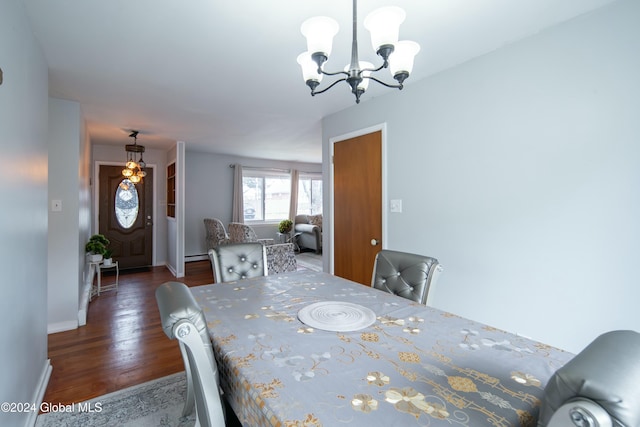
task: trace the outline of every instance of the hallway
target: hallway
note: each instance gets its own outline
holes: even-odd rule
[[[108,291],[93,299],[89,306],[86,325],[74,330],[48,335],[48,357],[53,368],[43,402],[66,404],[82,401],[184,370],[184,366],[177,342],[170,340],[162,330],[155,298],[155,289],[163,282],[177,280],[193,287],[213,282],[212,273],[209,261],[186,263],[186,277],[176,280],[166,267],[154,267],[144,272],[120,273],[118,292]],[[103,283],[109,283],[114,277],[105,274]]]

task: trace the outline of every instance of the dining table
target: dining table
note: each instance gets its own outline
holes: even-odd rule
[[[573,357],[571,353],[452,313],[427,306],[324,272],[299,271],[189,288],[204,313],[218,366],[224,396],[244,427],[385,426],[466,426],[535,427],[545,385],[553,373]]]

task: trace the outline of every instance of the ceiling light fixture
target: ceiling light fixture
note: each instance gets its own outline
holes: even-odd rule
[[[403,9],[393,6],[380,8],[370,13],[364,21],[365,28],[369,30],[373,47],[377,54],[383,59],[383,64],[376,69],[371,63],[359,61],[358,55],[357,32],[357,0],[353,0],[353,29],[351,57],[351,62],[345,67],[344,71],[332,72],[325,72],[322,65],[327,61],[332,49],[333,38],[340,28],[334,19],[323,16],[314,17],[304,21],[300,30],[307,40],[307,51],[298,56],[297,61],[302,69],[303,77],[306,83],[310,87],[312,96],[325,92],[341,81],[345,81],[351,86],[351,92],[356,96],[356,103],[360,103],[360,98],[367,88],[370,79],[387,87],[402,90],[404,81],[408,78],[412,71],[415,56],[420,50],[419,44],[412,41],[398,41],[399,27],[404,20],[406,15]],[[397,84],[387,84],[370,74],[388,67]],[[322,90],[316,90],[324,75],[331,76],[345,75]]]
[[[146,172],[144,170],[146,164],[143,159],[143,154],[145,151],[145,147],[137,144],[137,137],[139,131],[132,130],[129,136],[134,139],[134,143],[125,145],[125,150],[127,154],[127,160],[125,168],[122,171],[122,175],[135,184],[139,183],[146,176]],[[139,160],[135,161],[138,153],[140,154]]]

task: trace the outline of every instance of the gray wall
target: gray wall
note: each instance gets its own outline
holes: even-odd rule
[[[0,88],[0,143],[2,151],[0,158],[0,197],[3,201],[3,207],[0,211],[0,271],[2,271],[0,307],[0,320],[3,330],[3,343],[0,347],[0,402],[34,402],[46,384],[49,365],[47,358],[47,154],[48,81],[46,61],[31,32],[22,0],[3,0],[0,16],[0,65],[4,74],[4,81]],[[0,426],[24,425],[36,414],[0,412]]]
[[[238,163],[245,167],[253,167],[287,169],[293,168],[306,172],[321,172],[321,165],[317,164],[290,162],[240,157],[191,151],[187,151],[186,158],[185,178],[186,182],[185,195],[186,208],[185,213],[185,253],[187,257],[197,256],[206,254],[203,218],[219,218],[226,226],[232,219],[233,181],[234,169],[230,168],[230,164]],[[259,237],[275,238],[277,230],[277,224],[266,227],[254,227]]]
[[[83,319],[79,319],[80,303],[84,286],[84,269],[86,264],[84,246],[90,231],[89,216],[88,165],[89,141],[82,117],[80,106],[78,102],[49,98],[49,123],[48,142],[49,150],[48,165],[49,175],[48,189],[49,195],[48,244],[48,332],[51,333],[76,328]],[[61,201],[62,211],[52,211],[52,200]]]
[[[445,269],[434,295],[436,307],[576,352],[605,330],[625,328],[639,330],[637,264],[640,253],[640,167],[640,129],[637,124],[640,107],[640,25],[640,1],[623,0],[407,87],[326,118],[323,122],[324,160],[329,156],[329,139],[380,123],[387,122],[387,199],[403,199],[404,213],[388,213],[388,248],[427,254],[439,258]],[[325,176],[329,176],[329,163],[324,161]]]

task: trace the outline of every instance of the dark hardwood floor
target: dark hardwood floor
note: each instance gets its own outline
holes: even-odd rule
[[[48,353],[53,369],[44,399],[45,402],[66,404],[82,401],[184,370],[184,366],[177,342],[169,339],[162,330],[155,298],[155,288],[166,281],[179,281],[191,286],[213,283],[213,278],[209,260],[187,263],[185,278],[176,279],[165,267],[155,267],[143,272],[121,272],[118,292],[108,291],[93,299],[89,305],[86,325],[74,330],[48,335]],[[113,283],[113,277],[103,275],[103,284]]]

